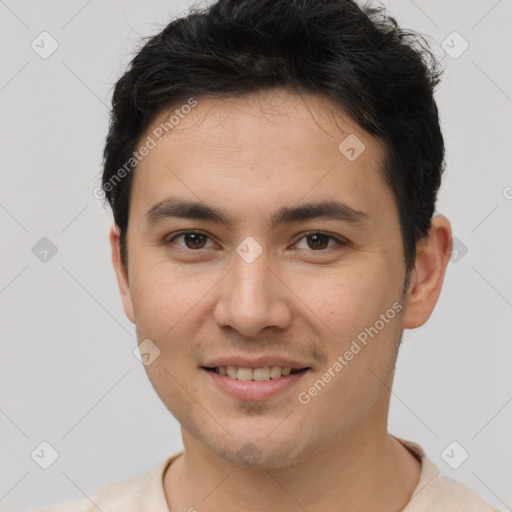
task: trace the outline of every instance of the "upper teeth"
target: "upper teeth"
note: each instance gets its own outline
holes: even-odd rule
[[[221,366],[215,369],[222,375],[226,375],[231,378],[234,379],[246,381],[252,380],[259,381],[264,381],[272,379],[276,379],[282,376],[286,376],[290,374],[291,370],[290,368],[274,367],[265,367],[253,369],[249,368],[230,366]]]

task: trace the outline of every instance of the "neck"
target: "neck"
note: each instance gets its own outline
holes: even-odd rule
[[[242,468],[231,464],[218,457],[195,438],[183,430],[185,452],[169,468],[164,477],[164,489],[171,512],[207,509],[212,512],[233,512],[241,509],[253,512],[262,512],[270,509],[279,510],[304,509],[311,512],[339,509],[341,505],[344,512],[354,512],[364,510],[375,512],[402,510],[409,501],[420,478],[421,464],[413,455],[384,429],[378,434],[374,428],[370,431],[359,430],[336,444],[317,449],[308,457],[293,465],[283,468]]]

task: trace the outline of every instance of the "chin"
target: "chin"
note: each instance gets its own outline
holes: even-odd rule
[[[245,468],[258,468],[275,469],[288,467],[298,462],[302,457],[301,448],[298,443],[289,437],[282,439],[275,439],[271,441],[267,436],[260,438],[245,435],[235,440],[230,438],[227,445],[222,446],[209,444],[208,447],[217,456],[226,462],[232,465]]]
[[[244,404],[239,406],[243,411],[243,415],[239,416],[240,412],[233,418],[226,418],[221,427],[217,421],[212,421],[211,417],[193,418],[185,415],[180,416],[177,411],[174,415],[181,424],[183,429],[193,438],[201,443],[209,452],[231,465],[246,468],[262,468],[275,469],[288,467],[307,459],[308,455],[314,453],[315,447],[304,445],[304,440],[312,437],[305,434],[304,428],[299,428],[292,419],[293,414],[269,415],[264,414],[265,408],[254,404]]]

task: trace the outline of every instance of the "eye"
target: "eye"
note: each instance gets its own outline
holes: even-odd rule
[[[295,245],[300,249],[309,249],[315,252],[318,252],[338,246],[345,246],[349,244],[342,239],[335,236],[320,232],[311,232],[305,234]],[[183,231],[167,239],[164,243],[164,245],[174,244],[181,248],[194,251],[212,247],[207,245],[208,240],[213,243],[208,235],[197,231]],[[300,247],[301,242],[307,246]],[[183,243],[176,243],[181,239]]]
[[[307,248],[311,249],[314,251],[320,251],[331,248],[336,245],[341,246],[347,245],[347,243],[341,239],[332,235],[327,234],[320,232],[312,232],[308,233],[299,240],[298,243],[305,241]],[[331,241],[335,242],[331,245],[329,245],[330,240]]]
[[[209,238],[208,236],[202,233],[195,231],[185,231],[187,232],[182,232],[175,235],[171,238],[166,241],[164,245],[168,245],[175,242],[178,246],[186,249],[195,250],[206,248],[206,242]],[[181,239],[182,237],[184,244],[176,243],[176,240]]]

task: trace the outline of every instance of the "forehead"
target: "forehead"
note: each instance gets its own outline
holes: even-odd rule
[[[131,201],[140,213],[166,197],[180,195],[218,205],[222,202],[227,209],[245,205],[246,209],[268,211],[269,216],[285,203],[297,203],[303,198],[309,202],[328,199],[341,199],[355,209],[373,211],[378,216],[378,204],[392,208],[394,201],[380,169],[385,155],[385,143],[364,131],[346,115],[342,108],[327,98],[309,94],[298,95],[282,88],[231,98],[198,98],[193,108],[182,108],[178,105],[157,115],[139,141],[139,147],[151,139],[153,147],[137,166],[132,187]]]
[[[194,101],[194,106],[190,107],[191,100],[185,101],[161,112],[153,119],[141,140],[148,136],[156,137],[170,143],[175,140],[178,144],[196,145],[195,150],[200,150],[198,142],[206,143],[210,148],[236,155],[238,151],[243,149],[246,156],[270,152],[274,155],[291,147],[301,153],[309,151],[318,151],[322,146],[337,147],[339,143],[349,137],[365,143],[366,160],[377,159],[385,149],[383,142],[367,133],[346,114],[343,107],[327,97],[301,92],[300,95],[286,88],[277,88],[239,96],[223,98],[201,98]],[[277,139],[273,136],[277,134],[281,136]]]

